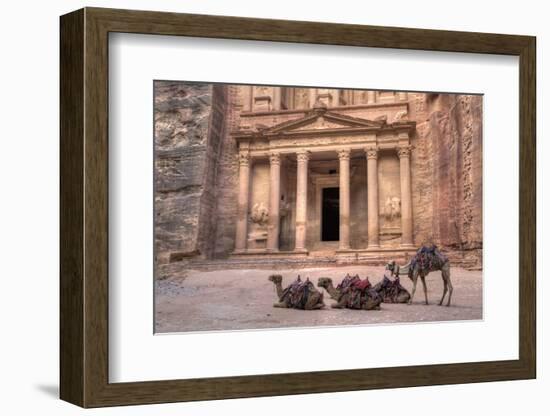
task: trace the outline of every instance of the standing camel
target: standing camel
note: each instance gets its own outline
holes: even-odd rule
[[[430,272],[437,271],[441,271],[444,286],[443,291],[443,295],[438,305],[442,305],[447,292],[449,293],[448,300],[446,306],[450,306],[453,290],[450,273],[450,263],[447,257],[439,252],[435,245],[430,248],[424,247],[420,248],[417,253],[410,262],[401,267],[393,261],[387,264],[387,268],[396,276],[407,274],[414,284],[408,304],[411,304],[415,294],[418,278],[419,276],[422,282],[425,298],[426,306],[428,303],[427,287],[425,278]]]

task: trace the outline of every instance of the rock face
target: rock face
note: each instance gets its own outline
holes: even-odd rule
[[[166,263],[192,256],[208,257],[213,254],[215,236],[215,222],[211,221],[216,209],[216,175],[222,139],[225,133],[226,91],[223,87],[203,84],[157,81],[154,86],[155,101],[155,257],[157,262]]]
[[[430,241],[447,248],[461,251],[463,255],[470,258],[477,266],[481,266],[482,228],[482,97],[473,95],[429,94],[419,94],[416,99],[417,136],[414,141],[412,176],[413,186],[415,241],[417,245]]]

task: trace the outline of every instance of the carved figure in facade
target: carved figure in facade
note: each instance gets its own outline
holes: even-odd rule
[[[401,202],[400,198],[395,196],[391,197],[387,196],[385,203],[384,215],[386,220],[390,222],[397,218],[401,217]]]
[[[408,114],[406,110],[403,110],[396,113],[393,120],[394,123],[398,122],[407,121],[408,115]]]
[[[283,289],[282,284],[282,275],[269,275],[268,280],[274,283],[279,301],[273,304],[274,307],[283,308],[290,308],[308,310],[320,309],[324,308],[323,295],[320,291],[316,289],[312,282],[308,278],[304,281],[302,281],[299,275],[296,280],[287,287]]]
[[[311,107],[309,104],[309,90],[305,88],[295,88],[294,91],[295,108],[298,109],[303,109]]]
[[[283,201],[280,203],[280,207],[279,214],[280,218],[284,218],[288,216],[291,210],[291,205],[289,202]]]
[[[255,88],[255,96],[268,96],[270,92],[270,88],[265,86],[259,86]]]
[[[382,115],[377,117],[373,120],[379,122],[380,122],[385,125],[386,123],[387,125],[387,115]]]
[[[269,216],[267,208],[263,202],[259,202],[259,203],[254,204],[252,208],[250,218],[252,222],[261,226],[267,225]]]
[[[440,252],[436,245],[428,245],[422,246],[413,257],[410,262],[403,266],[399,266],[394,261],[388,264],[389,269],[397,276],[406,274],[413,282],[413,287],[410,299],[407,303],[411,304],[415,293],[418,277],[420,277],[423,285],[425,299],[425,303],[428,304],[427,288],[425,278],[430,272],[437,271],[441,271],[442,278],[444,283],[443,294],[439,304],[442,305],[448,291],[449,294],[446,306],[450,306],[453,289],[450,273],[450,262],[446,256]]]
[[[319,278],[317,286],[325,289],[329,294],[331,298],[337,301],[330,306],[333,308],[344,308],[370,310],[379,310],[382,299],[372,287],[367,276],[366,280],[361,280],[358,275],[352,276],[348,274],[336,288],[333,285],[332,279],[327,277]]]

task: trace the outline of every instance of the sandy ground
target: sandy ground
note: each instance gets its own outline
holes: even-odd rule
[[[334,301],[324,291],[326,309],[311,311],[274,308],[273,303],[277,300],[274,285],[267,280],[270,270],[249,270],[186,271],[186,277],[156,281],[155,293],[156,333],[175,332],[225,330],[289,327],[312,327],[357,324],[369,324],[482,319],[482,272],[451,268],[451,278],[454,288],[452,303],[450,307],[438,306],[443,287],[440,273],[431,273],[427,278],[429,305],[425,305],[422,287],[419,279],[413,305],[383,303],[381,311],[364,311],[329,308]],[[283,274],[283,288],[300,273],[302,277],[308,276],[316,285],[318,276],[332,277],[336,284],[348,273],[353,274],[358,273],[362,279],[367,275],[373,285],[383,276],[383,267],[347,266],[327,268],[311,268],[298,270],[277,270],[276,274]],[[411,292],[412,282],[406,276],[401,278],[401,283]]]

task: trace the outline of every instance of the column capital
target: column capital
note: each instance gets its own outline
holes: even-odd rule
[[[397,148],[397,153],[400,159],[404,157],[409,157],[411,152],[412,146],[408,145],[403,145],[398,147]]]
[[[248,152],[239,152],[238,156],[239,166],[249,166],[250,160],[250,156]]]
[[[270,164],[273,165],[280,165],[281,160],[281,156],[280,153],[276,152],[271,152],[269,155]]]
[[[349,160],[350,158],[350,153],[351,153],[350,149],[342,149],[337,152],[338,154],[338,156],[341,161],[344,160]]]
[[[366,154],[367,159],[377,159],[378,155],[378,147],[376,146],[371,146],[364,149]]]
[[[309,160],[311,152],[306,150],[300,150],[296,152],[297,161],[300,162],[306,162]]]

